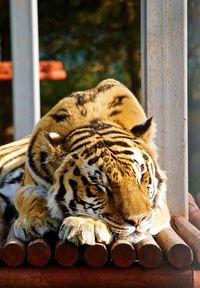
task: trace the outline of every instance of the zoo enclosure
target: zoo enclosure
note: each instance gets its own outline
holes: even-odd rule
[[[167,198],[171,213],[187,216],[188,212],[187,204],[188,182],[187,127],[187,0],[141,0],[141,24],[142,34],[141,38],[142,56],[142,91],[143,105],[146,111],[149,116],[153,115],[157,125],[157,137],[156,141],[159,149],[159,159],[162,168],[167,171],[168,185]],[[39,65],[38,32],[37,0],[10,0],[11,13],[12,56],[14,68],[13,90],[14,98],[14,126],[15,140],[31,132],[33,127],[40,117]]]

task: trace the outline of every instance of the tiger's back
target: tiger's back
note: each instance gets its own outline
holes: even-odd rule
[[[17,190],[23,177],[24,173],[24,168],[27,148],[30,139],[30,135],[20,140],[12,142],[12,143],[4,145],[0,147],[0,217],[5,219],[8,223],[10,219],[14,216],[13,201],[15,191]]]

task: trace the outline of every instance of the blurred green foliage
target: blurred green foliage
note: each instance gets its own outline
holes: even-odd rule
[[[62,60],[68,73],[67,79],[58,81],[52,80],[46,81],[41,81],[41,98],[42,114],[46,113],[57,101],[73,91],[88,89],[95,86],[100,81],[106,78],[114,78],[126,84],[140,99],[140,0],[50,0],[38,0],[39,28],[40,59],[53,60]],[[0,144],[6,143],[13,140],[12,101],[12,81],[0,81]],[[10,9],[8,0],[0,0],[0,7],[1,14],[0,21],[0,61],[11,61],[10,26]]]
[[[56,60],[62,60],[68,73],[67,79],[60,81],[41,81],[41,89],[42,115],[60,99],[73,91],[88,89],[94,86],[100,81],[106,78],[114,78],[121,81],[140,97],[140,0],[117,0],[113,1],[109,0],[50,0],[52,1],[43,0],[38,2],[39,10],[39,15],[40,55],[41,59]]]

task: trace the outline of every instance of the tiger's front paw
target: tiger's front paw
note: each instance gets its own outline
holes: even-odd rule
[[[88,245],[93,245],[98,242],[99,243],[109,244],[111,242],[112,238],[112,234],[106,223],[102,220],[97,220],[90,217],[84,216],[72,216],[65,218],[60,228],[59,234],[59,238],[64,241],[67,240],[73,243],[78,246],[79,245],[87,244]]]
[[[43,237],[47,232],[50,232],[57,231],[60,223],[56,220],[50,217],[42,218],[37,217],[33,218],[23,217],[19,217],[14,223],[14,228],[15,236],[19,239],[24,242],[29,242],[29,241]]]

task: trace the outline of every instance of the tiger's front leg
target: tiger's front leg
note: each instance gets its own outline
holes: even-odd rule
[[[47,205],[46,196],[47,191],[43,187],[32,185],[28,185],[20,188],[16,191],[15,197],[14,202],[15,200],[15,206],[18,212],[18,217],[14,223],[14,229],[16,237],[25,242],[27,242],[39,238],[43,237],[47,232],[56,231],[58,230],[60,223],[55,219],[51,217],[48,211]]]
[[[89,216],[71,216],[65,218],[60,228],[59,233],[59,237],[60,239],[65,241],[66,240],[78,245],[76,246],[85,244],[89,245],[93,245],[96,243],[100,243],[109,244],[112,240],[112,234],[106,222],[102,220],[98,219],[95,219]]]

